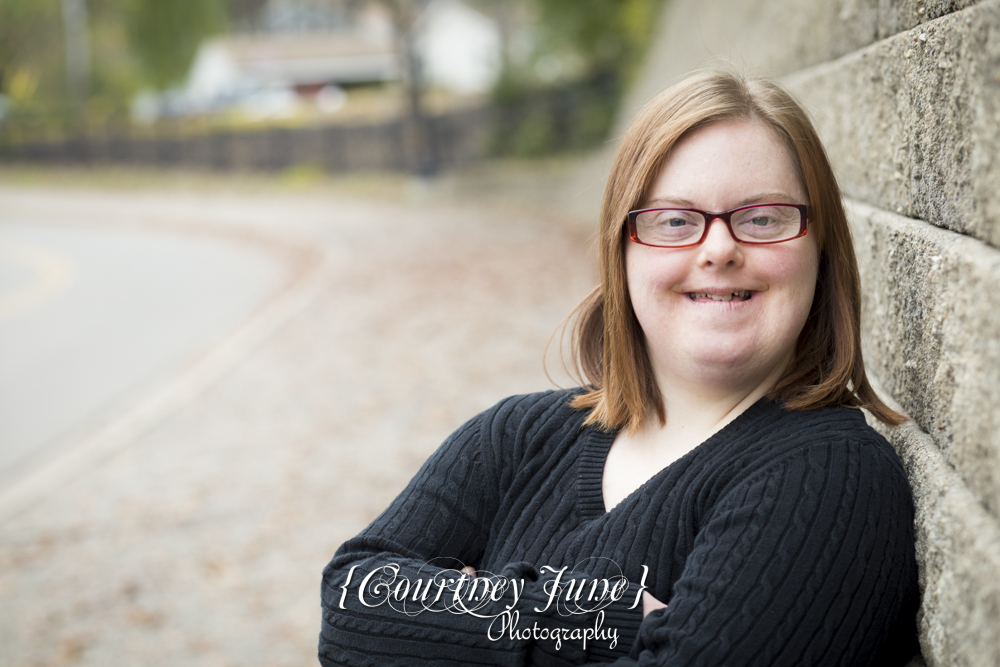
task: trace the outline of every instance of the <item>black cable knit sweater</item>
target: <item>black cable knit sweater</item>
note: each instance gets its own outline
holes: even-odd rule
[[[318,652],[322,665],[570,665],[613,662],[618,665],[903,665],[916,651],[915,614],[918,601],[911,495],[903,469],[890,445],[867,425],[859,409],[839,408],[794,412],[762,399],[712,437],[663,470],[607,513],[600,488],[604,462],[615,434],[580,427],[585,413],[568,408],[569,391],[511,397],[468,422],[445,442],[386,511],[355,538],[342,545],[322,576],[323,621]],[[641,586],[669,606],[642,620]],[[455,570],[465,564],[477,568],[477,590]]]

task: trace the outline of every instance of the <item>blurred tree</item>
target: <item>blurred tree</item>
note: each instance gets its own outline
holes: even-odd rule
[[[563,54],[582,62],[582,74],[609,73],[624,84],[633,76],[645,52],[655,26],[655,18],[664,0],[533,0],[538,7],[538,55]]]
[[[373,0],[376,4],[380,4],[390,12],[396,32],[399,38],[399,51],[402,62],[408,102],[407,111],[407,120],[408,148],[415,172],[424,176],[432,174],[437,170],[437,154],[433,133],[423,107],[424,84],[422,66],[417,50],[415,28],[420,15],[427,7],[431,0]]]
[[[503,26],[506,20],[504,67],[494,92],[494,102],[502,112],[494,148],[500,154],[531,156],[589,148],[603,141],[612,123],[621,94],[636,73],[651,39],[662,0],[469,0],[489,13]],[[516,50],[512,41],[520,33],[529,48]]]
[[[56,93],[62,86],[64,61],[61,41],[60,0],[0,0],[0,91],[11,97],[14,104],[28,104],[39,95]]]
[[[143,79],[144,73],[133,51],[125,25],[126,16],[131,7],[131,0],[87,0],[90,29],[90,46],[92,57],[91,86],[87,112],[97,120],[106,119],[111,116],[123,117],[127,114],[132,98],[141,88],[150,86]]]
[[[202,40],[226,29],[226,11],[222,0],[121,0],[125,6],[125,24],[130,46],[138,61],[143,72],[145,80],[155,88],[163,89],[180,82],[187,73],[193,58]]]
[[[86,0],[62,0],[62,17],[64,33],[64,48],[66,60],[67,81],[70,94],[79,102],[84,102],[90,93],[91,79],[91,56],[88,12]]]

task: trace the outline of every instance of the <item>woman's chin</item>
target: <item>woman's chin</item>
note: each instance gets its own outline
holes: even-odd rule
[[[729,387],[736,389],[758,382],[768,375],[783,359],[782,355],[768,354],[754,347],[747,347],[706,345],[690,350],[686,350],[684,354],[675,356],[673,361],[682,362],[676,373],[671,373],[677,381],[688,380],[695,384],[724,388]]]

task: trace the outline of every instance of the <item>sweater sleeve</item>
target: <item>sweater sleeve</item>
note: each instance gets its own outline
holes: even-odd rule
[[[340,547],[324,572],[321,592],[323,611],[318,653],[322,665],[467,665],[582,664],[587,652],[568,640],[554,656],[537,651],[534,633],[510,634],[509,627],[532,628],[537,624],[549,634],[554,628],[570,632],[595,619],[599,609],[566,617],[550,600],[548,592],[584,574],[539,571],[527,563],[510,563],[500,572],[467,579],[459,570],[466,565],[476,566],[482,558],[499,502],[501,459],[507,454],[495,443],[506,442],[507,420],[517,419],[509,401],[471,420],[445,441],[385,512],[361,533]],[[622,612],[640,596],[636,584],[629,584],[614,603],[616,616],[641,615],[641,602],[637,611]]]
[[[740,666],[905,664],[917,648],[911,641],[916,602],[916,572],[912,531],[913,511],[909,488],[900,464],[870,442],[839,442],[802,448],[758,471],[723,495],[700,530],[666,608],[652,613],[643,621],[631,658],[618,660],[617,665],[715,665]]]
[[[425,664],[445,663],[456,654],[455,644],[465,646],[461,653],[470,664],[523,664],[525,647],[485,642],[484,623],[478,617],[446,610],[450,592],[461,578],[460,567],[477,564],[488,536],[484,533],[490,508],[495,506],[495,473],[489,453],[482,447],[482,431],[489,426],[489,416],[486,412],[469,421],[445,441],[387,509],[361,533],[341,546],[323,572],[322,595],[323,615],[318,654],[322,665],[388,665],[424,659]],[[386,594],[405,580],[407,587],[418,581],[435,596],[441,580],[444,603],[427,605],[434,610],[414,614],[426,605],[392,599]],[[375,586],[364,577],[374,572]]]

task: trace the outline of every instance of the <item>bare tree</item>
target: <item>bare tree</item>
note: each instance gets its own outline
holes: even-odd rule
[[[416,30],[419,17],[427,7],[430,0],[379,0],[391,13],[396,31],[400,41],[400,50],[408,98],[407,129],[408,143],[413,159],[413,169],[422,176],[430,175],[437,171],[437,156],[433,133],[429,119],[424,111],[422,101],[424,90],[422,65],[416,42]]]
[[[90,78],[90,67],[91,63],[88,30],[88,14],[85,0],[62,0],[62,15],[65,39],[65,49],[67,76],[67,81],[71,95],[80,101],[84,101],[89,94]]]

